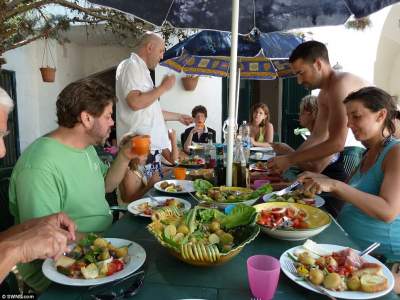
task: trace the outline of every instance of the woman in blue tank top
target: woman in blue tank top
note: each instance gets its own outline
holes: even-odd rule
[[[367,149],[362,161],[348,182],[348,184],[331,179],[323,175],[307,172],[300,175],[299,179],[303,182],[305,189],[318,193],[329,192],[346,203],[339,216],[338,220],[346,231],[361,248],[365,248],[373,242],[380,242],[381,244],[377,251],[385,257],[387,262],[400,262],[400,141],[391,136],[396,131],[393,121],[396,115],[396,104],[392,97],[384,91],[375,87],[366,87],[348,95],[344,102],[346,106],[348,121],[348,126],[353,132],[356,139],[362,142]],[[395,292],[400,293],[400,282],[396,282]],[[398,265],[392,271],[397,274]]]

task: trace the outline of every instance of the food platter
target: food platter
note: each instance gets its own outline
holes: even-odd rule
[[[128,240],[116,238],[107,238],[105,239],[117,247],[129,245],[128,250],[129,260],[126,264],[124,268],[120,271],[112,275],[101,278],[93,279],[79,279],[71,278],[58,272],[55,266],[55,261],[52,259],[46,259],[43,264],[42,267],[43,274],[50,280],[57,283],[65,285],[74,286],[89,286],[102,284],[114,281],[125,277],[139,269],[145,261],[146,257],[146,253],[143,247],[136,243]]]
[[[194,186],[196,191],[195,195],[197,200],[200,202],[208,203],[221,209],[223,209],[230,205],[234,205],[243,204],[250,206],[254,204],[263,194],[270,192],[273,189],[268,185],[263,186],[256,190],[240,187],[213,186],[211,183],[205,180],[198,179],[194,181]]]
[[[252,147],[251,146],[250,151],[257,152],[269,152],[273,151],[273,149],[270,145],[269,147]]]
[[[230,260],[241,251],[243,247],[255,239],[259,232],[259,228],[254,223],[256,215],[255,208],[248,206],[241,205],[236,207],[227,215],[216,209],[201,207],[197,206],[191,209],[188,213],[184,215],[180,212],[174,211],[167,207],[156,211],[152,217],[153,222],[147,226],[148,229],[161,245],[169,249],[171,254],[184,262],[192,265],[205,267],[217,265],[224,263]]]
[[[249,158],[252,160],[257,161],[267,161],[276,156],[275,155],[275,154],[268,153],[256,152],[252,154],[251,154]]]
[[[306,204],[311,205],[318,208],[323,206],[325,204],[325,200],[320,196],[318,195],[316,195],[312,198],[314,199],[314,203],[310,204],[307,201],[303,203],[301,200],[297,200],[293,202],[295,203]],[[263,196],[263,200],[266,202],[281,202],[280,200],[274,199],[274,193],[270,193]],[[282,197],[279,197],[279,199],[282,199]],[[281,201],[284,202],[286,201]]]
[[[171,194],[182,194],[192,192],[194,192],[193,181],[187,180],[163,180],[154,184],[154,188],[159,191],[164,193]],[[162,187],[164,182],[173,185],[181,187],[181,190],[172,189],[167,189]]]
[[[146,217],[150,218],[153,210],[158,209],[162,207],[176,207],[183,210],[183,211],[187,211],[191,208],[191,204],[186,200],[180,198],[163,196],[158,196],[153,199],[148,197],[140,199],[130,203],[127,208],[129,212],[135,215]],[[173,203],[172,204],[170,200],[173,199]]]
[[[379,292],[373,293],[368,293],[360,291],[334,291],[325,289],[330,295],[337,298],[348,299],[371,299],[381,297],[385,295],[390,292],[393,288],[394,284],[394,279],[392,274],[390,270],[383,264],[378,260],[373,257],[367,255],[362,257],[368,262],[380,265],[382,269],[383,275],[387,278],[388,282],[387,289]],[[292,259],[290,257],[288,253],[293,255],[296,251],[301,250],[303,246],[297,246],[287,250],[281,255],[280,259],[281,269],[286,276],[291,280],[297,284],[307,289],[316,292],[321,293],[316,289],[309,283],[305,280],[302,280],[298,277],[290,272],[287,266],[288,263],[292,263]],[[343,250],[347,248],[342,246],[329,244],[321,244],[320,246],[329,251],[334,252]],[[360,252],[356,251],[358,253]]]
[[[325,212],[319,209],[312,206],[301,204],[296,203],[280,202],[269,202],[267,203],[259,204],[254,206],[260,214],[259,218],[261,217],[261,212],[270,210],[276,208],[293,208],[301,210],[306,213],[306,218],[304,218],[305,222],[309,225],[307,227],[295,229],[291,228],[276,227],[272,227],[261,224],[259,219],[258,221],[261,230],[268,235],[278,239],[284,240],[293,241],[303,240],[319,234],[329,226],[331,222],[331,217]]]

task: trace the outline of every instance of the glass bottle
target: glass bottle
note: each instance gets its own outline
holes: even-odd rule
[[[232,174],[232,185],[235,186],[242,187],[246,187],[247,185],[247,179],[246,181],[247,175],[246,158],[245,156],[242,143],[242,139],[240,135],[238,135],[236,141],[235,146],[235,150],[233,159]]]

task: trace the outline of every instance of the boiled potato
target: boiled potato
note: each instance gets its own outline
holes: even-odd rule
[[[214,221],[210,223],[209,228],[211,232],[216,232],[220,230],[220,223],[216,221]]]
[[[228,233],[225,233],[220,236],[220,242],[224,245],[232,244],[234,239],[232,235]]]
[[[315,259],[307,252],[303,252],[305,253],[301,253],[298,257],[299,262],[305,265],[315,265]]]
[[[176,235],[177,231],[176,226],[172,224],[169,225],[164,228],[164,234],[167,238],[171,239]]]
[[[347,281],[347,285],[350,290],[356,291],[360,289],[361,285],[361,283],[359,278],[360,277],[352,275]]]
[[[126,256],[128,253],[128,248],[126,245],[125,247],[121,247],[116,249],[115,251],[116,255],[118,258],[122,258]]]
[[[107,248],[108,244],[109,244],[108,241],[102,238],[97,238],[93,243],[93,245],[98,247],[101,248]]]
[[[318,268],[314,268],[310,270],[309,274],[309,278],[312,283],[316,285],[321,285],[324,280],[324,276],[323,272],[319,269]]]
[[[339,274],[337,273],[328,273],[328,275],[324,278],[323,283],[324,286],[328,289],[334,290],[338,289],[341,283],[341,278]]]
[[[189,229],[187,225],[183,224],[182,224],[178,226],[177,231],[179,233],[181,233],[185,235],[189,233]]]
[[[338,265],[337,261],[332,257],[330,256],[326,258],[325,261],[326,265],[334,267],[336,269]]]

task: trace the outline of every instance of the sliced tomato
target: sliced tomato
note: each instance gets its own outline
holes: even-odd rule
[[[114,262],[113,260],[112,262],[108,264],[107,269],[108,267],[107,272],[107,276],[113,275],[116,271],[117,273],[117,266]]]

